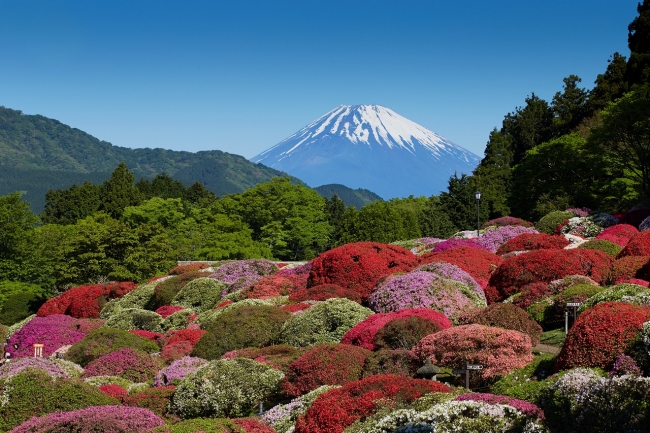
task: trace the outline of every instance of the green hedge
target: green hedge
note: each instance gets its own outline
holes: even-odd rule
[[[90,332],[82,339],[73,345],[65,355],[65,359],[76,363],[84,367],[93,360],[118,349],[130,347],[136,349],[149,353],[154,353],[159,351],[158,345],[152,341],[124,330],[111,328],[99,328]]]

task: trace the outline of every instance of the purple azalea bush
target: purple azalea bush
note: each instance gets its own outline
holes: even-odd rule
[[[462,283],[470,287],[477,292],[477,293],[481,298],[485,299],[485,294],[483,289],[471,275],[457,266],[446,262],[434,262],[418,266],[412,271],[421,271],[430,272]]]
[[[524,400],[521,400],[502,395],[497,395],[486,393],[469,393],[458,396],[453,401],[473,401],[482,402],[490,404],[498,404],[507,405],[516,409],[530,417],[534,417],[541,420],[545,419],[544,411],[534,404]]]
[[[301,265],[290,268],[284,268],[278,271],[276,275],[307,275],[310,273],[312,266],[312,262],[310,261]]]
[[[650,216],[643,220],[639,226],[639,231],[645,231],[650,230]]]
[[[39,369],[45,371],[49,376],[62,378],[68,376],[61,367],[48,359],[42,358],[27,357],[11,361],[0,366],[0,379],[2,379],[18,374],[24,370],[29,369]]]
[[[586,207],[582,207],[584,208],[572,208],[566,209],[566,212],[570,212],[572,213],[577,217],[587,217],[592,211],[592,210]]]
[[[160,370],[156,376],[153,385],[154,387],[161,386],[175,385],[179,381],[183,379],[186,375],[197,370],[208,362],[204,359],[196,357],[184,356],[184,357],[173,362],[167,367]]]
[[[128,347],[111,352],[92,361],[87,365],[84,373],[84,377],[102,376],[117,376],[135,382],[144,382],[153,379],[159,368],[159,363],[147,353]]]
[[[397,311],[409,308],[429,308],[439,311],[455,322],[463,311],[473,308],[483,308],[487,306],[485,298],[480,296],[474,289],[460,282],[434,273],[422,271],[413,271],[406,274],[395,276],[388,279],[373,292],[369,298],[369,305],[373,311],[383,313]]]
[[[433,252],[440,252],[448,250],[454,248],[462,246],[466,246],[484,250],[489,251],[486,247],[477,242],[476,239],[454,238],[449,239],[438,243],[434,246]]]
[[[520,226],[504,226],[497,229],[487,231],[481,235],[477,242],[487,250],[495,254],[499,247],[504,244],[509,240],[521,234],[539,234],[537,230],[531,228]]]
[[[24,357],[33,357],[34,353],[34,344],[43,344],[43,356],[47,357],[61,347],[68,345],[72,345],[83,338],[85,334],[77,329],[78,320],[72,317],[65,315],[58,314],[45,317],[35,317],[10,337],[8,344],[8,349],[12,359]]]
[[[641,370],[638,366],[633,358],[629,356],[624,354],[620,354],[616,359],[610,372],[609,373],[610,377],[627,375],[631,375],[639,377],[643,375]]]
[[[222,296],[240,290],[253,284],[264,276],[275,274],[278,270],[277,266],[271,261],[263,259],[248,259],[229,262],[218,267],[210,277],[223,282],[230,284],[229,288],[222,293]]]
[[[57,412],[39,417],[34,417],[13,429],[11,433],[41,433],[55,431],[65,431],[81,433],[92,433],[96,432],[111,433],[145,432],[155,428],[166,425],[164,420],[149,410],[137,407],[121,406],[94,406],[83,409],[67,412]]]

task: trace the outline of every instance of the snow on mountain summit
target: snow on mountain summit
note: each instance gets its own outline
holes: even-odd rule
[[[313,187],[330,183],[342,183],[349,187],[369,189],[386,199],[411,195],[427,195],[436,194],[445,189],[450,174],[470,173],[480,160],[477,156],[435,133],[385,107],[377,105],[359,105],[349,106],[341,105],[312,122],[302,129],[271,148],[252,158],[251,161],[284,171],[301,179]],[[421,170],[419,175],[412,173],[414,169]],[[432,186],[430,175],[437,179]],[[440,184],[444,176],[444,185]]]

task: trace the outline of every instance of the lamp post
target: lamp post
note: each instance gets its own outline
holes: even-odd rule
[[[481,195],[480,191],[477,190],[475,193],[475,197],[477,202],[477,238],[480,237],[480,201]]]

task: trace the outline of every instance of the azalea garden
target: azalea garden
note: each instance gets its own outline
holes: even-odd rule
[[[405,432],[605,432],[650,431],[650,210],[638,209],[614,215],[576,208],[548,213],[535,224],[507,216],[488,221],[477,231],[459,232],[447,239],[425,238],[392,243],[356,242],[333,248],[308,261],[286,262],[258,259],[182,263],[143,284],[111,282],[73,287],[43,302],[35,314],[1,330],[6,337],[6,361],[0,368],[0,432],[99,432],[376,433]],[[433,381],[417,374],[427,359],[439,369]],[[462,372],[469,365],[481,366],[469,373],[469,390]],[[568,310],[570,330],[564,334]]]

